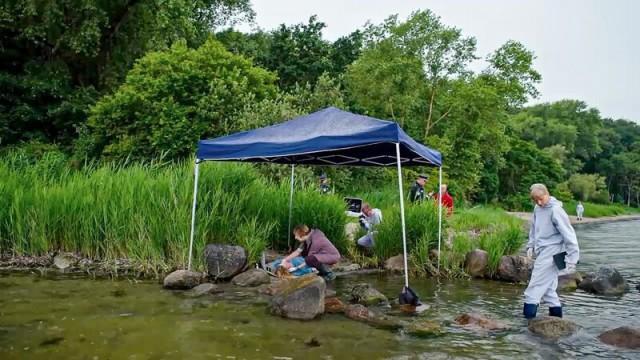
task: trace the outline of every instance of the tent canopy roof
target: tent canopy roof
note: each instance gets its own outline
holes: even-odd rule
[[[441,166],[442,160],[440,153],[417,142],[407,135],[397,123],[351,113],[333,107],[329,107],[311,114],[298,117],[276,125],[238,133],[213,139],[199,141],[196,157],[199,161],[213,160],[222,161],[266,162],[288,164],[371,166],[391,166],[396,164],[396,143],[400,144],[402,166]]]

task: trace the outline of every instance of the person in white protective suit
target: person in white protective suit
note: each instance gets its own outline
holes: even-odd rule
[[[527,257],[536,257],[531,278],[527,288],[524,293],[525,299],[523,310],[524,317],[530,319],[535,317],[541,300],[549,305],[549,316],[562,317],[562,307],[556,291],[558,283],[559,268],[558,263],[567,264],[562,273],[570,273],[575,272],[576,265],[579,259],[579,247],[575,231],[571,225],[567,214],[562,207],[562,203],[550,195],[545,185],[541,184],[533,184],[531,188],[530,196],[536,205],[534,209],[532,222],[527,245]]]

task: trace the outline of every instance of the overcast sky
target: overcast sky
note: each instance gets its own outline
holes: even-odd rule
[[[440,16],[445,24],[460,28],[466,36],[474,36],[477,40],[477,55],[483,58],[508,40],[513,39],[521,42],[536,53],[535,67],[542,75],[543,79],[539,87],[542,96],[533,102],[548,102],[567,98],[583,100],[591,106],[598,108],[605,117],[624,118],[640,122],[640,27],[638,17],[640,13],[640,0],[521,0],[397,0],[393,1],[373,0],[331,0],[313,1],[291,0],[252,0],[253,8],[257,12],[256,25],[269,31],[282,23],[291,24],[306,22],[311,15],[317,14],[320,20],[328,25],[323,32],[324,38],[332,41],[361,27],[368,21],[379,23],[391,14],[398,14],[404,19],[413,11],[419,9],[430,9]],[[473,69],[482,69],[482,64],[474,64]]]

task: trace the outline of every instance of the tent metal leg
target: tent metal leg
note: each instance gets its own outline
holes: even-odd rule
[[[400,199],[400,209],[402,229],[403,251],[404,267],[405,283],[405,287],[409,287],[408,272],[407,247],[406,242],[406,228],[405,223],[404,200],[403,189],[401,167],[400,148],[400,144],[396,143],[397,166],[398,180],[399,191]]]
[[[191,226],[190,239],[189,251],[188,264],[188,270],[191,270],[192,262],[193,245],[194,241],[195,229],[196,214],[197,198],[197,194],[199,178],[199,160],[196,159],[195,168],[194,172],[195,172],[193,199],[192,212]]]
[[[288,236],[287,245],[289,249],[291,248],[291,244],[292,224],[292,212],[293,200],[294,186],[295,166],[293,163],[291,166],[291,172],[290,191],[289,212]]]
[[[439,171],[438,204],[438,261],[437,268],[439,274],[440,266],[441,249],[442,229],[442,165],[439,167]]]

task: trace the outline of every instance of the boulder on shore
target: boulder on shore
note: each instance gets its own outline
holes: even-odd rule
[[[209,276],[213,277],[215,279],[229,279],[241,272],[245,268],[247,261],[247,255],[245,249],[239,246],[220,244],[208,244],[204,251],[205,263],[206,261]]]
[[[488,270],[488,253],[485,251],[480,249],[476,249],[466,254],[465,261],[465,269],[468,274],[473,277],[479,278],[486,277]]]
[[[186,290],[193,288],[201,283],[203,277],[201,273],[187,270],[176,270],[165,277],[163,284],[165,288],[169,289]]]
[[[272,314],[292,319],[305,320],[310,320],[324,312],[326,283],[322,278],[314,274],[310,274],[301,277],[288,279],[279,284],[277,289],[270,303],[270,310]]]
[[[385,261],[384,265],[384,269],[391,272],[398,273],[403,273],[404,271],[404,256],[401,254],[389,258]]]
[[[258,269],[251,269],[247,271],[239,274],[234,277],[231,282],[235,285],[243,287],[255,287],[264,284],[270,283],[270,276],[265,271]]]
[[[352,222],[345,224],[345,235],[348,240],[352,242],[356,241],[356,237],[361,228],[360,224],[356,222]]]
[[[597,337],[603,342],[603,343],[614,346],[632,349],[640,349],[640,329],[625,326],[614,329],[606,331]]]
[[[621,295],[629,289],[629,287],[626,281],[616,269],[610,266],[600,267],[599,272],[586,274],[584,278],[579,284],[578,288],[587,292],[596,294],[607,295]]]
[[[499,279],[511,282],[521,283],[525,283],[530,279],[533,267],[533,260],[524,256],[502,256],[498,268],[497,275]]]
[[[78,263],[79,259],[75,254],[62,252],[55,255],[53,259],[53,263],[55,267],[61,270],[66,270],[64,269],[70,268],[74,266]]]

